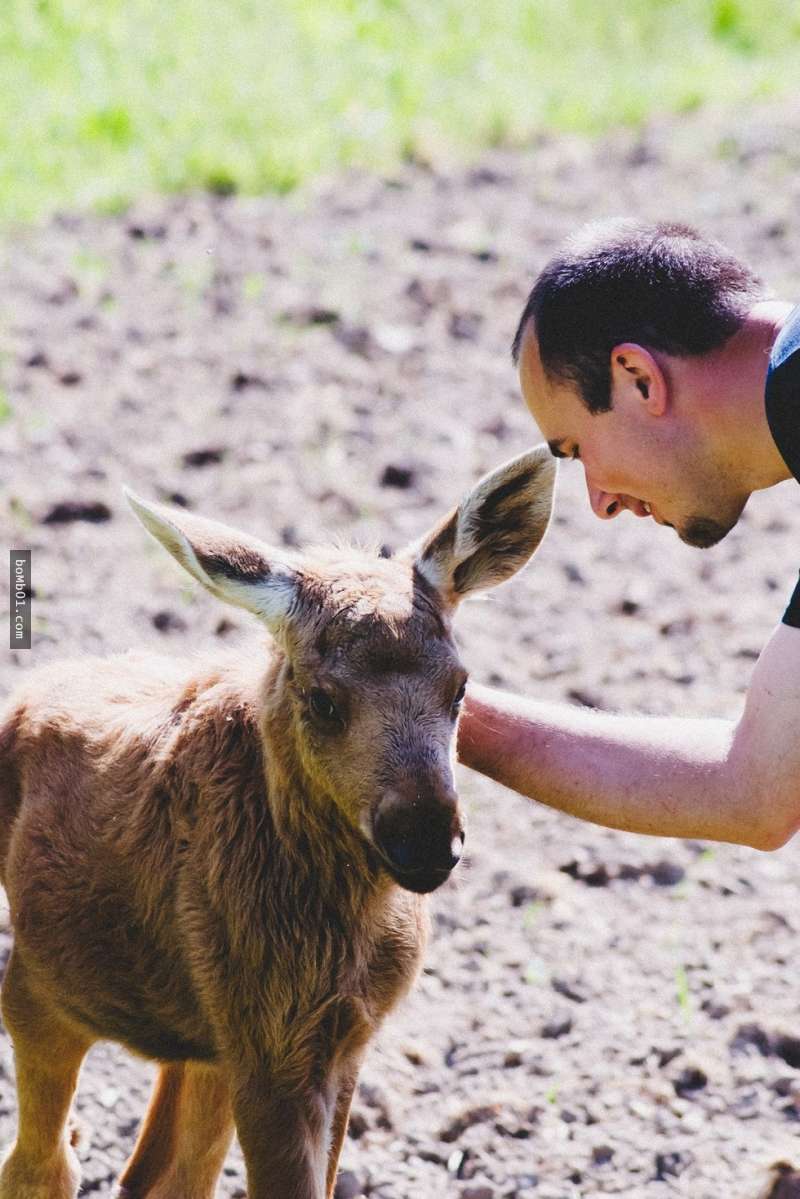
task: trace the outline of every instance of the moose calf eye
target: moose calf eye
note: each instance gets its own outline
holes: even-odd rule
[[[454,713],[457,713],[465,696],[466,688],[466,681],[463,681],[454,698],[452,707]]]
[[[314,716],[324,723],[331,725],[339,725],[341,721],[334,702],[326,692],[320,689],[314,689],[309,694],[308,701],[309,707]]]

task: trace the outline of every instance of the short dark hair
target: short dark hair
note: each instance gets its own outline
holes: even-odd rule
[[[542,367],[549,377],[573,383],[592,414],[611,409],[610,354],[615,345],[628,341],[678,356],[699,355],[721,346],[740,328],[750,305],[764,294],[759,278],[722,245],[685,225],[672,223],[648,224],[627,218],[589,224],[572,236],[540,273],[528,298],[513,341],[512,356],[516,364],[527,323],[533,320]]]

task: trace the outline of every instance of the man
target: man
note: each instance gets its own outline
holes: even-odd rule
[[[800,308],[764,299],[757,277],[723,248],[683,226],[617,221],[587,227],[550,262],[533,286],[512,348],[526,402],[555,455],[582,461],[592,508],[600,519],[612,519],[625,510],[673,529],[683,541],[703,548],[715,544],[734,526],[752,492],[800,474]],[[781,622],[758,660],[740,721],[620,716],[534,701],[471,684],[459,727],[460,760],[521,793],[576,816],[631,832],[735,842],[766,850],[781,847],[800,826],[800,584]]]

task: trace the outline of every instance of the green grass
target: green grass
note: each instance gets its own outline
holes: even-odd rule
[[[521,143],[543,129],[599,130],[614,124],[638,121],[655,110],[690,109],[709,100],[731,102],[794,90],[800,66],[800,2],[794,0],[639,0],[617,5],[595,0],[210,0],[3,0],[0,21],[0,221],[37,218],[57,207],[117,209],[142,191],[210,188],[217,191],[287,189],[317,172],[356,162],[384,169],[404,156],[463,153],[488,143]]]
[[[680,965],[676,969],[675,973],[676,989],[676,996],[679,1008],[682,1014],[685,1019],[690,1019],[692,1014],[692,1007],[691,994],[687,972],[684,966]]]

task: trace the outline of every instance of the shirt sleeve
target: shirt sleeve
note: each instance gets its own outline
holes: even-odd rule
[[[782,623],[786,624],[792,627],[800,628],[800,579],[797,584],[782,618]]]

